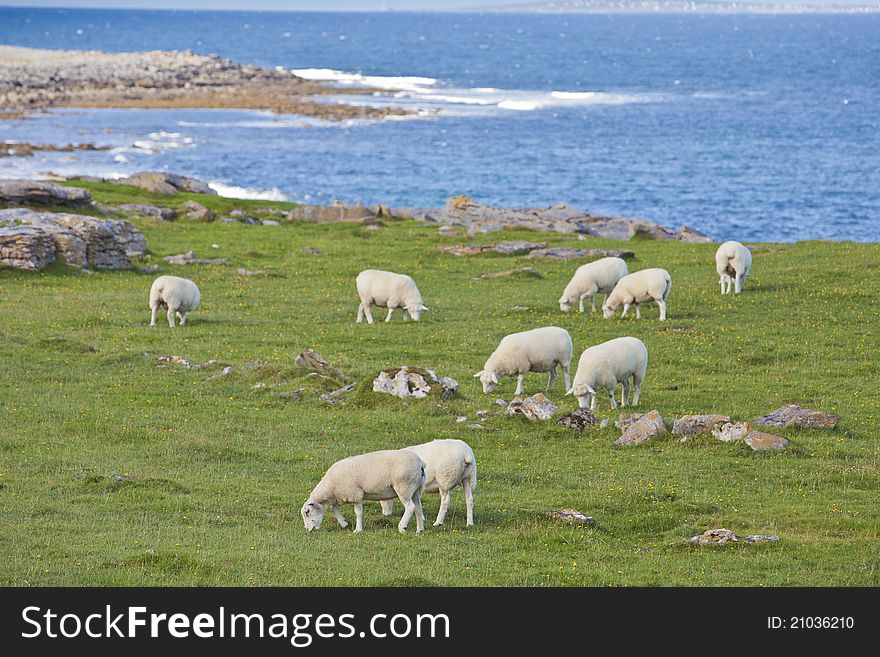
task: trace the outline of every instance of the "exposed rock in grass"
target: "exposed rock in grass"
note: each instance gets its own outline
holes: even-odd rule
[[[626,431],[629,427],[644,415],[641,413],[630,413],[632,414],[621,413],[618,420],[614,421],[615,426],[622,431]]]
[[[441,247],[439,252],[459,256],[466,256],[477,255],[485,253],[495,253],[505,255],[525,255],[537,249],[546,249],[546,243],[535,243],[523,241],[506,241],[491,245],[484,245],[472,244],[466,245],[462,244],[454,246]]]
[[[32,226],[13,226],[9,227],[0,227],[0,268],[9,268],[32,271],[38,271],[43,269],[55,260],[55,245],[53,239],[44,231]]]
[[[410,398],[426,398],[432,391],[445,398],[450,397],[458,391],[459,383],[450,377],[439,377],[431,370],[404,366],[399,368],[394,368],[380,371],[378,375],[373,381],[372,390],[376,392],[393,395],[403,399]]]
[[[279,226],[280,222],[273,220],[266,219],[261,221],[262,225],[265,226]]]
[[[300,399],[302,395],[306,388],[301,388],[291,391],[286,391],[279,393],[279,398],[289,401]]]
[[[193,367],[193,363],[187,359],[174,355],[161,355],[157,357],[157,361],[161,363],[167,363],[171,364],[180,365],[187,369],[191,369]]]
[[[176,216],[176,210],[171,208],[154,206],[145,204],[122,204],[116,207],[120,211],[156,218],[165,221],[173,221]]]
[[[711,237],[702,232],[684,224],[678,231],[678,239],[684,242],[695,243],[710,243],[713,241]]]
[[[747,422],[739,423],[725,422],[711,430],[712,435],[718,439],[725,442],[735,442],[743,440],[752,430],[751,424]]]
[[[732,420],[730,417],[716,414],[705,414],[701,415],[685,415],[674,421],[672,433],[676,435],[688,437],[709,432]]]
[[[438,235],[442,237],[461,237],[465,236],[469,233],[465,227],[457,226],[443,225],[438,228]]]
[[[17,261],[22,269],[41,269],[56,259],[74,267],[92,267],[100,269],[127,269],[132,267],[132,259],[142,256],[147,248],[142,232],[126,220],[104,220],[86,216],[66,213],[36,212],[24,208],[0,210],[0,227],[6,227],[2,234],[4,256],[0,258],[0,266],[14,266]],[[46,251],[39,240],[34,239],[35,229],[43,233],[51,242],[51,249]],[[23,238],[15,238],[15,233],[23,233]]]
[[[303,252],[308,253],[314,255],[322,255],[322,253],[318,248],[308,246],[303,248]]]
[[[190,251],[186,253],[169,256],[164,257],[165,262],[174,265],[191,265],[195,264],[202,265],[222,265],[227,264],[231,259],[227,257],[210,259],[196,257],[195,252]]]
[[[549,517],[558,519],[562,521],[574,524],[587,525],[595,523],[593,516],[587,516],[574,509],[563,509],[556,511],[548,511],[547,514]]]
[[[326,376],[334,377],[344,382],[348,382],[352,380],[340,370],[330,365],[319,353],[314,350],[309,348],[297,355],[294,362],[299,367],[313,371]]]
[[[235,275],[244,276],[256,276],[264,274],[265,272],[258,270],[252,270],[245,268],[240,268],[235,271]]]
[[[579,408],[571,413],[557,420],[557,424],[559,424],[573,430],[580,431],[587,427],[596,425],[597,421],[590,409]]]
[[[621,446],[635,446],[641,444],[650,440],[657,436],[667,432],[666,424],[663,418],[657,410],[652,410],[638,418],[637,420],[629,425],[619,439],[614,444]]]
[[[355,383],[349,383],[349,384],[325,394],[320,395],[320,400],[330,403],[339,403],[344,402],[344,396],[355,389],[356,385]]]
[[[527,258],[532,259],[540,258],[545,259],[570,260],[575,259],[596,259],[604,257],[610,257],[629,258],[634,257],[635,253],[631,250],[609,249],[579,249],[571,247],[553,247],[555,248],[540,249],[534,250],[528,254]]]
[[[509,415],[521,414],[530,420],[549,420],[558,409],[543,393],[538,393],[524,399],[516,397],[509,403],[506,412]]]
[[[215,215],[213,211],[203,205],[191,200],[187,200],[183,205],[187,212],[186,213],[187,218],[199,221],[210,222],[215,219]]]
[[[517,276],[536,278],[543,278],[543,275],[536,269],[532,267],[523,267],[517,269],[486,273],[474,277],[471,279],[475,281],[492,279],[504,277]]]
[[[295,207],[290,210],[287,216],[288,221],[320,223],[357,222],[373,215],[369,209],[359,204],[347,204],[339,202],[335,202],[329,206],[313,205],[304,205]]]
[[[217,192],[212,189],[204,182],[196,179],[164,172],[138,172],[127,177],[113,181],[107,181],[119,184],[134,186],[154,194],[165,195],[175,195],[178,191],[212,195],[217,196]]]
[[[85,190],[75,187],[69,187],[51,183],[26,180],[0,179],[0,201],[10,204],[36,204],[56,206],[89,206],[92,201],[91,195]]]
[[[702,534],[693,537],[687,542],[700,545],[725,545],[733,543],[742,542],[753,544],[757,543],[774,542],[779,540],[779,535],[760,535],[738,536],[728,529],[720,528],[706,531]]]
[[[745,442],[753,451],[781,450],[789,445],[789,441],[783,437],[758,431],[751,431],[744,439]]]
[[[755,420],[756,424],[771,426],[828,429],[834,429],[839,421],[839,417],[835,415],[816,410],[807,409],[795,404],[789,404]]]

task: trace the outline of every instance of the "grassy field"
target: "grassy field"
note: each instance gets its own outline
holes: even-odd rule
[[[667,323],[649,306],[641,321],[559,312],[556,301],[576,264],[491,255],[463,258],[439,254],[436,226],[392,221],[376,232],[350,224],[259,226],[135,220],[146,234],[150,252],[144,265],[190,249],[204,257],[231,257],[228,266],[163,267],[163,272],[191,277],[202,289],[202,305],[184,329],[148,328],[150,276],[131,271],[85,274],[58,264],[41,273],[0,272],[0,585],[878,585],[878,477],[880,245],[817,242],[757,246],[746,294],[721,299],[712,257],[716,246],[646,241],[617,243],[524,232],[495,233],[473,241],[528,239],[559,245],[626,246],[637,253],[629,268],[666,267],[674,277]],[[641,410],[658,409],[669,421],[684,413],[719,412],[747,421],[792,401],[841,415],[836,431],[779,430],[793,442],[783,453],[766,454],[706,437],[684,443],[669,434],[636,448],[616,448],[614,426],[577,433],[556,425],[500,415],[476,431],[454,421],[512,396],[515,380],[507,379],[488,397],[472,377],[504,334],[545,325],[559,325],[572,332],[576,359],[583,348],[623,334],[640,337],[651,352]],[[298,510],[329,464],[346,455],[452,437],[466,439],[477,454],[476,527],[466,528],[461,490],[455,490],[446,526],[401,536],[375,503],[367,505],[364,534],[343,530],[329,516],[320,532],[305,533]],[[421,322],[356,325],[355,275],[368,266],[412,273],[430,309]],[[430,368],[461,381],[460,395],[447,401],[382,398],[364,389],[377,369],[405,364]],[[338,387],[295,368],[294,356],[310,346],[359,382],[360,389],[344,406],[318,401],[317,392]],[[777,544],[695,548],[685,543],[690,536],[718,526],[745,533],[779,533]],[[200,364],[213,358],[236,368],[229,376],[159,363],[158,355],[178,355]],[[570,506],[596,518],[596,525],[585,529],[553,521],[544,512]],[[114,186],[88,185],[100,201],[163,201]],[[533,265],[544,275],[475,281],[476,274]],[[567,412],[576,407],[559,382],[549,397]],[[218,209],[271,204],[201,198]],[[527,393],[543,390],[545,374],[526,377]],[[426,513],[432,522],[440,499],[426,495]],[[301,400],[284,399],[280,393],[306,387]],[[234,274],[239,266],[266,272],[255,277]],[[598,417],[617,418],[602,398]]]

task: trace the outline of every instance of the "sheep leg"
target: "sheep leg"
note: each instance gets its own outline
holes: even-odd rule
[[[356,525],[355,532],[363,532],[363,501],[355,502],[354,506],[356,515]]]
[[[176,310],[169,307],[167,314],[167,319],[170,327],[173,328],[175,327],[175,316]]]
[[[633,384],[634,389],[632,406],[638,406],[639,402],[640,394],[640,390],[643,379],[644,372],[641,376],[637,373],[633,375]]]
[[[366,302],[363,304],[364,308],[364,312],[367,319],[368,324],[373,324],[373,319],[371,311],[371,303]]]
[[[622,396],[621,407],[627,407],[630,393],[630,382],[629,377],[622,382]]]
[[[636,318],[639,319],[641,318],[640,311],[640,303],[636,303]]]
[[[421,500],[422,487],[420,487],[413,493],[413,500],[416,510],[416,534],[420,533],[424,531],[425,516]]]
[[[737,271],[736,277],[735,288],[735,294],[740,294],[742,290],[744,279],[742,272]]]
[[[632,304],[627,303],[625,305],[624,303],[624,308],[622,314],[621,313],[621,318],[625,317],[631,305]]]
[[[724,295],[725,293],[725,282],[724,275],[721,275],[720,278],[721,294]]]
[[[565,390],[567,391],[571,388],[570,375],[569,369],[570,371],[570,366],[563,363],[561,366],[563,374],[565,385]]]
[[[409,314],[406,308],[402,308],[402,313],[403,321],[408,321],[409,317]]]
[[[596,294],[593,294],[591,298],[591,312],[595,312],[596,310]]]
[[[361,302],[358,307],[356,323],[362,323],[364,318],[364,304],[365,303]]]
[[[177,315],[180,321],[179,324],[180,326],[184,326],[186,322],[186,319],[187,313],[182,313],[178,312]]]
[[[594,394],[590,394],[590,409],[591,411],[595,410],[596,404],[596,395]],[[582,404],[582,407],[585,407],[585,404]],[[585,398],[580,398],[583,399]]]
[[[518,374],[518,381],[517,386],[515,391],[515,395],[523,394],[524,390],[524,374]]]
[[[557,370],[555,364],[550,371],[549,378],[547,388],[548,393],[552,389],[555,383],[557,376]]]
[[[383,516],[389,516],[393,514],[394,503],[393,500],[382,500],[380,503],[382,510]]]
[[[403,501],[404,507],[404,513],[398,525],[399,532],[404,533],[412,516],[416,510],[416,506],[412,499]]]
[[[337,521],[341,528],[345,529],[349,524],[346,520],[341,512],[337,506],[333,506],[332,510],[335,517]]]
[[[391,321],[393,313],[394,308],[389,306],[387,315],[385,321],[386,323]]]
[[[450,500],[450,491],[445,489],[440,489],[441,503],[437,517],[433,525],[438,526],[442,525],[445,519],[447,513]]]
[[[607,391],[610,399],[611,407],[612,409],[616,409],[617,407],[616,401],[614,395],[614,388],[607,389]]]
[[[466,502],[467,512],[467,519],[466,526],[474,526],[473,513],[473,486],[470,478],[465,478],[462,483],[462,485]]]
[[[660,315],[659,319],[662,321],[666,321],[666,313],[667,305],[666,301],[662,299],[658,299],[657,301],[660,311]]]
[[[151,317],[150,326],[155,328],[156,324],[156,319],[158,311],[158,305],[151,307]]]

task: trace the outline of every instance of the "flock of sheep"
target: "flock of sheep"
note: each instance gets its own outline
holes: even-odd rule
[[[318,530],[327,511],[331,511],[343,529],[349,525],[338,508],[345,503],[355,505],[357,533],[363,530],[363,500],[380,501],[384,515],[391,515],[395,497],[403,503],[404,513],[397,527],[403,533],[415,514],[418,533],[424,530],[424,515],[421,502],[422,492],[440,493],[441,505],[434,526],[442,525],[447,514],[451,490],[461,485],[466,499],[468,527],[473,525],[473,492],[476,486],[476,460],[472,448],[462,440],[438,440],[399,450],[385,450],[345,458],[331,465],[300,510],[307,531]],[[617,407],[614,393],[618,384],[622,385],[621,406],[627,407],[632,389],[632,405],[637,407],[648,362],[648,352],[643,342],[635,337],[620,337],[585,349],[580,357],[573,383],[569,380],[573,347],[569,332],[559,327],[544,327],[505,336],[475,377],[481,380],[484,393],[490,393],[504,376],[517,376],[516,395],[523,394],[526,372],[549,372],[548,390],[552,389],[560,367],[568,395],[574,395],[580,407],[594,409],[599,391],[607,391],[612,409]],[[640,304],[657,302],[661,320],[666,320],[666,305],[671,286],[671,275],[664,269],[652,268],[630,273],[624,260],[610,256],[578,267],[559,300],[560,310],[568,312],[577,304],[581,312],[588,297],[594,311],[596,294],[605,294],[602,310],[606,320],[622,307],[624,317],[633,304],[640,319]],[[360,302],[355,321],[373,323],[372,306],[387,308],[386,322],[390,321],[396,307],[416,322],[427,309],[411,276],[376,270],[366,270],[357,275],[356,284]],[[154,281],[150,292],[151,326],[155,326],[158,309],[166,309],[169,325],[174,328],[176,316],[183,327],[188,313],[198,308],[201,293],[193,281],[175,276],[161,276]],[[752,262],[750,250],[737,241],[727,241],[718,248],[715,258],[722,295],[741,292]]]

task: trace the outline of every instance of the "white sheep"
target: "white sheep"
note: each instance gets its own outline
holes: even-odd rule
[[[200,292],[198,286],[191,280],[175,276],[165,275],[156,278],[151,287],[149,304],[151,311],[151,317],[150,326],[155,328],[157,315],[159,308],[166,308],[168,322],[172,329],[175,325],[175,314],[180,320],[180,327],[185,325],[187,314],[197,309],[200,302]]]
[[[356,532],[363,532],[363,500],[388,500],[398,497],[404,505],[405,511],[398,525],[399,532],[404,533],[414,512],[417,520],[417,533],[424,530],[424,516],[421,503],[421,493],[425,480],[425,464],[419,456],[413,452],[404,450],[384,450],[345,458],[333,464],[315,487],[301,510],[305,528],[310,532],[320,528],[326,511],[331,510],[342,528],[349,526],[338,507],[343,504],[354,504],[356,515]]]
[[[592,311],[596,311],[596,294],[601,293],[607,295],[611,292],[619,280],[628,274],[628,268],[626,263],[623,259],[616,257],[607,257],[583,265],[578,268],[563,292],[559,300],[560,310],[567,312],[578,302],[580,312],[584,313],[584,298],[590,298]]]
[[[735,294],[741,293],[745,281],[749,274],[752,261],[752,255],[748,248],[737,241],[727,241],[720,246],[715,254],[716,270],[720,277],[721,295],[729,294],[734,286],[735,278]]]
[[[443,525],[450,501],[450,491],[459,485],[463,487],[467,511],[466,526],[473,526],[473,492],[477,484],[476,461],[472,448],[463,441],[455,439],[441,439],[419,445],[404,448],[418,455],[425,463],[425,484],[423,492],[439,493],[441,497],[440,508],[434,526]],[[383,514],[387,516],[393,512],[394,499],[381,502]]]
[[[641,386],[647,370],[648,358],[647,349],[642,341],[633,337],[621,337],[600,344],[587,349],[581,354],[573,385],[566,393],[575,395],[581,408],[587,408],[586,397],[590,395],[590,410],[595,409],[597,391],[605,389],[608,393],[612,408],[617,409],[614,392],[618,383],[622,384],[623,388],[621,405],[626,408],[630,390],[630,377],[632,378],[634,391],[631,405],[638,406]]]
[[[405,321],[408,313],[414,321],[419,321],[421,313],[429,309],[423,304],[422,297],[414,281],[410,276],[381,270],[364,270],[356,277],[356,285],[361,302],[358,308],[357,323],[362,323],[365,315],[369,324],[373,323],[371,311],[371,306],[388,307],[388,312],[385,322],[391,321],[394,308],[402,308]]]
[[[638,271],[621,278],[611,293],[606,298],[603,304],[603,315],[608,320],[622,305],[623,309],[621,317],[625,316],[631,305],[636,304],[636,316],[640,319],[640,304],[656,301],[660,309],[660,320],[666,320],[667,299],[671,288],[671,277],[667,270],[659,268],[651,268]]]
[[[516,375],[518,379],[515,395],[521,395],[524,390],[524,375],[529,372],[550,372],[547,391],[553,387],[557,375],[556,366],[561,365],[566,387],[570,386],[570,365],[572,354],[572,342],[570,334],[564,329],[557,327],[544,327],[537,329],[506,335],[485,363],[483,370],[473,375],[482,382],[484,394],[491,392],[503,377]]]

